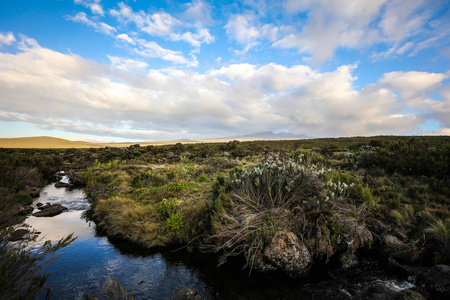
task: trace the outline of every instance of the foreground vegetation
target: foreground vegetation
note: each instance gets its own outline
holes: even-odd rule
[[[317,261],[327,262],[343,255],[379,255],[405,263],[450,264],[450,137],[388,137],[356,138],[245,142],[160,146],[115,148],[50,150],[0,150],[1,183],[0,198],[1,227],[6,227],[22,220],[33,191],[52,179],[56,171],[65,169],[72,182],[84,187],[91,202],[91,210],[87,213],[107,235],[129,240],[148,247],[182,244],[191,249],[220,253],[222,263],[230,256],[243,256],[249,270],[267,271],[279,269],[293,276],[305,276]],[[292,263],[291,251],[298,261]]]

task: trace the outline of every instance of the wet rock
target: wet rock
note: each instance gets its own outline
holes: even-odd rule
[[[425,285],[426,288],[433,293],[442,296],[450,296],[450,266],[446,265],[436,265],[430,269],[421,273],[419,276],[417,281],[421,284]]]
[[[67,208],[58,204],[55,204],[51,205],[41,206],[39,209],[41,210],[38,212],[33,214],[33,216],[40,217],[51,217],[59,214],[63,212],[61,211],[67,210]]]
[[[298,238],[295,234],[289,231],[284,230],[279,232],[269,245],[266,246],[263,253],[264,259],[271,265],[293,277],[301,277],[307,275],[312,265],[313,260],[308,249]]]
[[[198,294],[196,290],[189,288],[184,288],[177,291],[176,292],[171,298],[168,298],[168,300],[202,300],[203,298],[202,296]]]
[[[264,260],[266,260],[262,254],[263,253],[257,253],[254,258],[252,267],[257,271],[262,273],[266,273],[277,270],[278,268],[275,266],[274,266],[268,262]]]
[[[418,292],[408,289],[409,290],[405,290],[401,291],[396,295],[395,300],[426,300],[426,299],[423,295]]]
[[[68,187],[74,187],[74,184],[61,182],[56,182],[54,186],[57,188]]]
[[[359,266],[359,261],[357,257],[354,253],[351,253],[347,252],[349,253],[344,253],[340,254],[338,259],[339,265],[341,270],[346,271],[347,271],[356,267]]]
[[[25,235],[29,233],[29,231],[25,229],[17,229],[11,236],[9,239],[9,241],[16,241],[23,240]]]
[[[407,278],[413,274],[413,270],[409,267],[405,265],[401,264],[394,259],[393,258],[389,258],[386,266],[389,273],[396,275],[402,278]]]
[[[43,204],[42,203],[38,203],[37,202],[36,207],[40,208],[39,207],[43,206]]]

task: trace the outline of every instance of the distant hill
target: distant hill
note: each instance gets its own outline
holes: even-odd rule
[[[205,141],[226,141],[235,140],[244,141],[265,140],[284,140],[289,139],[287,140],[302,139],[306,139],[311,138],[303,134],[296,134],[284,132],[277,133],[271,132],[260,132],[256,133],[248,134],[244,135],[227,137],[215,139],[209,139]]]
[[[99,145],[87,142],[77,141],[70,141],[65,139],[50,137],[42,136],[40,137],[32,137],[10,138],[0,138],[0,147],[3,148],[79,148],[102,147]]]
[[[213,139],[197,140],[188,140],[156,141],[131,142],[119,143],[96,143],[80,141],[72,141],[64,139],[44,136],[38,137],[3,138],[0,138],[0,148],[96,148],[109,146],[110,147],[127,147],[134,144],[140,144],[141,146],[154,145],[166,145],[175,144],[179,142],[184,144],[201,143],[205,143],[226,142],[234,140],[244,141],[265,140],[299,139],[304,139],[309,138],[302,134],[281,133],[265,132],[251,134]]]

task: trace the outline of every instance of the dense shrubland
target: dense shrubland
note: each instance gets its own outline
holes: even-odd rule
[[[419,262],[433,264],[450,263],[450,165],[450,137],[387,137],[367,138],[352,138],[279,141],[240,142],[140,147],[136,145],[125,148],[46,150],[0,150],[0,200],[2,220],[12,220],[6,216],[20,216],[22,212],[8,210],[9,207],[21,207],[31,202],[30,187],[39,187],[51,180],[56,171],[64,169],[72,182],[84,188],[92,204],[91,210],[87,213],[107,235],[129,240],[148,247],[182,244],[191,249],[220,253],[223,263],[228,256],[244,256],[248,268],[263,271],[282,269],[281,258],[273,254],[282,243],[295,245],[305,258],[302,271],[284,270],[294,276],[304,276],[317,261],[327,262],[343,254],[360,255],[375,255],[410,263]]]

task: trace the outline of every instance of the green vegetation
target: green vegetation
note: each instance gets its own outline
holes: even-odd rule
[[[20,216],[20,211],[11,212],[7,208],[12,203],[19,208],[30,202],[29,188],[41,186],[57,171],[64,168],[73,183],[84,186],[92,205],[88,214],[107,235],[129,240],[148,247],[182,244],[220,253],[223,258],[238,255],[244,256],[250,269],[262,259],[266,250],[275,240],[280,232],[289,232],[296,236],[315,260],[325,261],[342,253],[373,254],[391,257],[405,262],[450,263],[450,137],[366,137],[283,141],[233,142],[224,143],[157,146],[118,148],[48,150],[0,150],[0,165],[2,169],[0,196],[1,214]]]
[[[76,239],[70,235],[63,239],[52,245],[50,241],[46,242],[36,250],[29,247],[35,237],[31,237],[27,240],[17,243],[12,243],[9,240],[13,231],[12,228],[4,229],[0,229],[0,295],[1,299],[31,299],[43,292],[43,288],[49,274],[42,275],[40,272],[40,262],[44,261],[49,262],[53,259],[56,251],[68,245]]]

